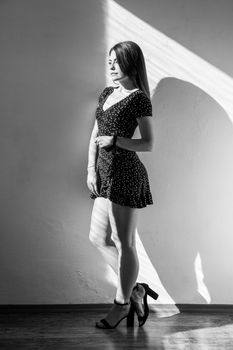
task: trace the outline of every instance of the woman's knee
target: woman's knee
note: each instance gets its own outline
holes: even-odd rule
[[[117,233],[113,233],[112,235],[112,239],[114,243],[118,250],[119,251],[134,249],[136,247],[135,240],[132,236],[124,237],[123,239],[119,237]]]

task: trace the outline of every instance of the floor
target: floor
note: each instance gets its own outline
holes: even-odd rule
[[[169,350],[173,349],[178,350],[210,350],[233,350],[233,313],[194,313],[186,312],[167,317],[158,318],[156,314],[151,312],[147,321],[143,327],[139,328],[136,323],[134,328],[127,328],[124,320],[116,329],[110,330],[103,330],[95,328],[95,321],[100,319],[105,316],[106,311],[83,310],[79,311],[50,312],[10,313],[0,315],[0,349],[4,350],[8,349],[19,350],[49,349],[53,350],[88,349],[104,349],[109,350],[122,349],[153,349],[160,350],[164,349]]]

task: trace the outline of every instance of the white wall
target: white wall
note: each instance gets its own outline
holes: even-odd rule
[[[104,25],[102,3],[97,1],[79,2],[75,0],[23,0],[0,2],[0,27],[1,67],[0,91],[1,141],[0,153],[1,161],[0,186],[1,201],[0,208],[1,232],[0,241],[1,257],[1,273],[0,304],[9,303],[65,303],[96,302],[96,281],[93,261],[89,265],[89,258],[93,249],[87,239],[91,204],[86,186],[86,161],[89,134],[94,120],[94,111],[97,97],[104,84],[103,80]],[[84,290],[90,279],[90,289]]]
[[[97,97],[104,85],[105,67],[105,1],[47,0],[17,0],[0,3],[0,45],[1,49],[0,110],[1,169],[0,182],[0,230],[1,265],[0,304],[79,303],[95,303],[112,301],[114,289],[106,279],[106,267],[100,255],[88,241],[88,232],[92,201],[86,188],[86,162],[88,141]],[[158,86],[153,101],[155,119],[156,147],[153,154],[142,156],[150,175],[155,204],[142,212],[139,224],[139,231],[146,250],[164,286],[172,298],[177,302],[201,303],[206,301],[198,294],[194,268],[194,262],[198,252],[201,259],[206,284],[213,303],[233,303],[232,260],[231,256],[233,220],[232,209],[233,199],[233,129],[228,115],[211,97],[193,85],[171,78],[163,80]],[[231,22],[233,7],[231,0],[222,1],[152,1],[126,0],[117,2],[154,27],[228,74],[232,76],[232,26]]]

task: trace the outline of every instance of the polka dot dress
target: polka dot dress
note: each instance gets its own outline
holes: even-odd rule
[[[116,146],[114,149],[99,149],[96,167],[97,172],[99,196],[110,199],[113,202],[124,206],[128,206],[134,208],[142,208],[153,203],[147,172],[143,164],[136,153]],[[99,97],[99,103],[96,112],[96,117],[98,126],[99,136],[108,135],[115,135],[131,139],[138,124],[136,119],[145,116],[152,116],[152,108],[150,99],[140,90],[136,90],[122,100],[116,103],[104,111],[103,105],[109,95],[114,91],[115,87],[106,87]],[[96,195],[92,192],[91,198],[95,199]]]

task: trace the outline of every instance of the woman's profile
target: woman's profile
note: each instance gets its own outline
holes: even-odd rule
[[[151,152],[153,147],[152,108],[150,99],[149,88],[144,58],[141,48],[135,43],[131,41],[126,41],[115,44],[110,50],[108,63],[110,74],[115,86],[107,86],[100,95],[96,112],[96,118],[89,144],[87,184],[94,202],[92,213],[89,239],[100,251],[108,263],[117,272],[118,280],[116,294],[113,305],[106,317],[95,324],[97,328],[115,328],[123,319],[127,317],[127,325],[132,327],[134,314],[136,312],[140,327],[145,323],[149,313],[149,308],[147,302],[147,294],[157,300],[158,295],[146,283],[136,283],[139,269],[138,255],[136,250],[135,233],[137,222],[138,209],[143,208],[153,203],[147,171],[136,152]],[[132,138],[137,127],[139,127],[140,138],[136,139]]]

